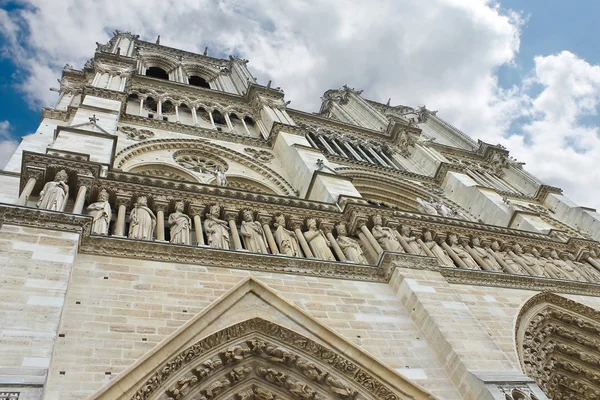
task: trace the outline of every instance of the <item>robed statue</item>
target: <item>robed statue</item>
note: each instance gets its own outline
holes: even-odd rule
[[[360,264],[367,264],[368,262],[365,256],[361,247],[357,241],[347,236],[347,229],[343,224],[339,224],[336,228],[338,234],[337,239],[337,243],[347,259],[352,262]]]
[[[147,206],[147,196],[139,196],[130,213],[129,221],[130,223],[128,237],[132,239],[153,240],[154,231],[156,226],[156,217],[152,211]]]
[[[68,180],[68,176],[65,170],[61,170],[56,173],[54,181],[49,182],[44,185],[44,187],[40,193],[39,199],[36,206],[41,209],[57,211],[64,211],[65,206],[68,199],[69,189],[67,182]]]
[[[112,213],[111,207],[109,203],[109,193],[104,188],[99,194],[96,202],[91,204],[87,208],[92,219],[92,225],[91,230],[92,234],[101,235],[108,235],[109,229],[109,224],[111,219]]]
[[[169,215],[168,222],[170,229],[170,243],[190,245],[191,243],[190,231],[191,225],[191,220],[189,216],[183,213],[185,205],[183,201],[177,201],[175,204],[175,211]]]
[[[335,258],[329,247],[331,245],[329,241],[325,236],[322,230],[317,228],[316,220],[312,218],[307,220],[307,224],[308,230],[303,233],[312,250],[314,256],[319,259],[335,261]]]
[[[295,232],[292,231],[285,228],[285,217],[283,214],[275,215],[275,220],[274,224],[275,230],[275,239],[279,248],[279,253],[289,256],[299,257],[301,256],[299,243],[297,238]]]
[[[218,218],[220,213],[220,207],[216,205],[211,206],[204,222],[204,229],[206,233],[208,246],[215,248],[226,249],[230,249],[229,240],[229,230],[227,222]]]
[[[243,212],[243,219],[240,230],[245,249],[251,252],[267,254],[267,242],[264,230],[259,221],[255,221],[252,212],[248,210]]]

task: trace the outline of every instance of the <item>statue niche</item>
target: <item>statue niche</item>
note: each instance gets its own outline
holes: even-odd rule
[[[68,199],[69,187],[67,183],[68,179],[68,176],[65,170],[61,170],[56,173],[54,180],[45,184],[44,187],[40,193],[39,199],[36,205],[39,209],[58,211],[64,211],[65,206]]]
[[[154,231],[157,223],[155,214],[147,207],[147,196],[139,196],[130,214],[129,223],[130,221],[128,237],[132,239],[149,240],[153,240]]]
[[[183,201],[177,201],[175,204],[175,211],[169,215],[168,222],[170,229],[170,243],[190,245],[191,241],[190,235],[191,221],[190,217],[183,213],[185,205]]]
[[[99,235],[108,235],[109,225],[112,214],[111,207],[109,203],[109,193],[104,189],[102,189],[97,198],[97,202],[91,204],[86,208],[89,210],[89,214],[92,218],[92,222],[91,233]]]

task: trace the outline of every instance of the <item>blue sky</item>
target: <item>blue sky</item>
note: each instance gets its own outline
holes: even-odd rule
[[[373,100],[415,106],[424,104],[475,139],[504,144],[516,158],[527,163],[526,168],[544,182],[564,188],[567,195],[583,205],[600,208],[600,169],[595,167],[600,155],[600,119],[597,112],[600,99],[600,53],[595,39],[600,36],[600,26],[595,22],[600,12],[599,1],[577,0],[567,3],[554,0],[379,0],[375,2],[352,0],[325,2],[317,0],[289,0],[281,3],[268,0],[132,0],[116,8],[111,0],[0,0],[0,93],[4,101],[0,111],[0,167],[4,164],[20,137],[37,129],[41,106],[51,106],[57,94],[50,92],[67,61],[79,69],[93,54],[96,41],[106,42],[114,28],[133,32],[150,41],[161,35],[161,44],[201,53],[208,44],[210,54],[236,54],[250,60],[249,68],[263,85],[270,79],[283,88],[292,107],[308,111],[318,110],[321,93],[344,84],[364,90],[364,96]]]

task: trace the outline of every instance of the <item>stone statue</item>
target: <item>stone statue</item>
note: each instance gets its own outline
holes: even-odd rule
[[[317,258],[326,260],[335,261],[335,258],[332,253],[329,247],[331,245],[325,236],[322,230],[318,229],[317,228],[316,220],[313,218],[307,219],[307,224],[308,230],[304,234],[306,239],[309,244],[314,256]]]
[[[220,207],[216,205],[211,206],[204,222],[204,229],[206,233],[208,245],[213,248],[228,249],[230,248],[229,243],[229,230],[227,222],[220,219],[218,217],[220,213]]]
[[[581,281],[586,281],[586,278],[578,271],[566,262],[560,258],[556,250],[552,249],[549,254],[550,257],[547,264],[556,274],[558,278],[563,277],[566,279]]]
[[[467,269],[480,270],[480,268],[473,258],[471,256],[458,242],[458,237],[454,234],[450,234],[447,239],[448,244],[450,249],[455,253],[464,264]]]
[[[168,223],[170,227],[170,242],[172,243],[190,245],[191,241],[190,235],[191,221],[190,217],[183,213],[184,207],[184,201],[177,201],[175,204],[175,212],[171,213],[168,219]]]
[[[139,196],[130,214],[129,222],[130,221],[128,237],[133,239],[152,240],[156,224],[156,217],[152,211],[147,206],[147,196]]]
[[[267,242],[264,230],[259,222],[254,220],[252,212],[248,210],[243,212],[243,222],[242,220],[240,231],[245,249],[251,252],[267,254]]]
[[[454,217],[454,213],[452,209],[446,206],[440,201],[433,203],[433,204],[436,209],[441,216],[446,217],[450,217],[448,218]]]
[[[112,214],[111,207],[109,203],[109,193],[104,189],[102,189],[97,198],[97,202],[90,204],[87,208],[89,211],[89,215],[93,217],[91,230],[92,234],[101,235],[108,235],[110,222]]]
[[[216,182],[217,186],[226,187],[227,185],[227,179],[225,174],[221,166],[217,165],[215,168],[214,173],[216,180]]]
[[[347,236],[347,232],[346,228],[343,224],[339,224],[336,228],[338,235],[336,240],[340,248],[348,260],[355,263],[364,264],[369,263],[365,257],[362,249],[357,241]]]
[[[448,256],[447,252],[434,241],[431,231],[425,230],[423,233],[423,244],[427,250],[425,252],[429,251],[433,255],[438,258],[438,259],[443,266],[453,266],[455,265],[451,258]]]
[[[513,245],[506,245],[504,249],[506,251],[500,251],[500,246],[497,241],[493,241],[491,247],[495,254],[506,264],[505,270],[509,273],[516,274],[526,275],[530,275],[528,271],[524,269],[521,263],[517,262],[516,258],[511,256],[511,253],[514,254]]]
[[[36,206],[41,209],[57,211],[64,211],[64,208],[68,199],[69,189],[67,184],[68,176],[65,170],[61,170],[56,173],[54,181],[49,182],[44,185],[44,187],[40,193],[39,199]]]
[[[590,265],[585,263],[578,262],[573,254],[568,252],[562,253],[562,260],[571,266],[575,270],[579,272],[586,280],[591,282],[600,283],[600,272],[598,271]]]
[[[299,257],[301,256],[298,240],[294,232],[285,228],[285,216],[281,214],[275,216],[275,221],[274,226],[276,229],[274,234],[280,253],[288,256]]]
[[[481,247],[481,242],[479,237],[471,237],[471,248],[474,254],[480,258],[487,266],[487,270],[497,272],[502,272],[503,268],[496,259],[491,252],[494,250]],[[499,251],[499,246],[497,242],[495,243]]]
[[[517,263],[522,267],[524,271],[530,275],[535,276],[546,276],[545,269],[542,263],[538,260],[539,254],[536,249],[531,249],[535,254],[529,253],[525,253],[519,243],[512,245],[512,250],[508,252],[509,256]]]
[[[410,235],[411,228],[403,224],[400,229],[400,237],[404,241],[408,248],[408,253],[413,254],[422,255],[426,255],[424,251],[417,241],[416,237]]]
[[[418,197],[417,196],[416,200],[419,204],[418,209],[421,213],[423,213],[431,215],[438,215],[438,212],[433,203],[433,199],[430,199],[430,202],[425,201]]]
[[[382,217],[379,215],[375,215],[373,218],[374,227],[373,225],[372,232],[373,236],[384,250],[394,251],[401,252],[405,252],[402,248],[395,235],[394,230],[388,227],[382,227]]]

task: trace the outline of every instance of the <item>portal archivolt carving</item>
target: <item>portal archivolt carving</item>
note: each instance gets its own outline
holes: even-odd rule
[[[252,400],[275,399],[322,400],[328,399],[357,400],[375,399],[396,400],[412,398],[395,392],[368,372],[339,354],[291,330],[259,318],[255,318],[237,324],[209,336],[193,344],[156,369],[149,378],[142,382],[131,400],[182,400],[193,399],[206,400],[221,399]]]
[[[552,400],[567,400],[600,399],[600,312],[569,299],[549,293],[543,293],[533,297],[524,305],[517,321],[517,347],[523,369]]]

